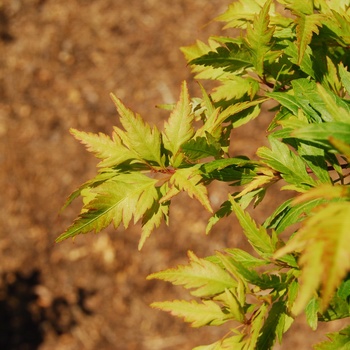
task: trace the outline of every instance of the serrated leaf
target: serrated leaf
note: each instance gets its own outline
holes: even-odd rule
[[[328,333],[327,336],[329,339],[329,341],[325,341],[318,344],[314,346],[314,350],[349,350],[350,348],[350,326],[349,326],[338,332]]]
[[[226,337],[212,344],[208,345],[199,346],[192,349],[193,350],[233,350],[231,349],[239,350],[243,350],[245,345],[244,334],[239,334],[230,337]]]
[[[264,257],[264,256],[268,257],[272,255],[274,251],[274,248],[272,243],[271,238],[264,227],[258,227],[257,225],[247,212],[244,212],[240,206],[236,203],[231,196],[230,200],[233,210],[235,213],[245,234],[249,241],[252,246],[257,253]]]
[[[344,142],[349,143],[350,139],[350,123],[338,122],[329,122],[325,123],[317,124],[312,124],[304,127],[300,129],[293,131],[292,136],[302,139],[309,140],[326,141],[328,144],[329,138],[334,138]]]
[[[302,283],[298,298],[293,309],[296,314],[299,314],[319,287],[321,288],[321,307],[325,308],[328,304],[335,290],[338,286],[343,278],[350,269],[350,254],[347,245],[350,239],[349,223],[350,211],[350,202],[336,202],[325,205],[315,214],[303,222],[303,226],[293,238],[282,248],[276,252],[274,256],[276,259],[287,253],[295,251],[301,251],[301,256],[299,262],[302,269],[302,273],[301,277]]]
[[[320,14],[315,14],[311,12],[307,14],[302,13],[297,17],[295,21],[296,25],[297,42],[298,48],[298,64],[300,65],[303,59],[304,53],[307,47],[310,43],[312,39],[313,33],[319,34],[319,29],[322,25],[322,21],[325,17]],[[300,1],[303,2],[305,5],[305,1]],[[293,3],[293,8],[295,8],[294,5]]]
[[[229,42],[224,46],[217,47],[215,51],[211,51],[204,55],[200,57],[196,58],[189,62],[192,65],[197,65],[210,66],[214,68],[223,68],[225,72],[239,72],[244,69],[252,66],[250,55],[247,49],[241,45],[235,43]]]
[[[248,110],[249,108],[258,106],[264,102],[268,100],[268,98],[261,98],[251,101],[247,101],[235,103],[231,105],[222,111],[219,115],[215,123],[215,127],[217,127],[228,120],[229,118],[232,123],[234,127],[237,127],[244,124],[250,120],[253,119],[259,115],[260,108],[254,109],[249,111],[248,115],[239,115],[239,113]]]
[[[99,186],[89,190],[93,195],[93,199],[88,201],[83,207],[80,215],[66,231],[56,239],[56,243],[67,238],[71,238],[77,235],[92,231],[99,232],[113,222],[114,226],[117,227],[123,222],[124,227],[128,227],[129,223],[137,208],[137,216],[141,216],[140,207],[137,207],[137,203],[141,195],[150,203],[157,198],[157,192],[155,186],[157,180],[151,179],[146,176],[136,172],[131,174],[123,174],[104,182]],[[149,201],[147,197],[152,197]],[[148,209],[145,206],[143,210]]]
[[[169,312],[174,316],[180,317],[184,318],[184,321],[190,323],[192,327],[200,327],[208,325],[217,326],[222,324],[226,322],[231,319],[231,315],[228,313],[224,313],[218,304],[210,300],[203,300],[201,304],[193,300],[189,302],[181,300],[174,300],[176,301],[155,302],[151,304],[151,307],[159,309],[163,311]]]
[[[247,22],[247,31],[246,40],[253,59],[254,66],[259,76],[262,76],[263,74],[264,67],[263,67],[266,54],[271,50],[272,45],[271,41],[275,28],[269,26],[270,22],[269,10],[272,2],[272,0],[267,0],[258,15],[255,15],[254,20],[252,26]]]
[[[224,292],[226,288],[232,288],[237,286],[237,282],[222,268],[210,261],[198,258],[193,252],[189,251],[188,254],[190,261],[189,265],[179,265],[177,268],[169,269],[149,275],[146,279],[158,279],[170,282],[175,285],[182,285],[187,289],[194,289],[191,293],[192,295],[203,298],[211,297]]]
[[[308,324],[312,330],[316,330],[318,325],[318,321],[319,303],[317,298],[312,298],[306,306],[305,311],[306,319]]]
[[[217,21],[227,22],[224,28],[245,28],[247,22],[252,22],[256,13],[260,12],[265,0],[239,0],[230,4],[226,12],[216,18]]]
[[[196,44],[189,46],[180,48],[186,58],[187,62],[191,62],[195,59],[207,54],[212,51],[216,50],[221,45],[216,41],[211,38],[208,42],[209,46],[201,41],[197,40]],[[195,78],[198,79],[209,79],[218,80],[222,79],[225,73],[223,68],[199,65],[191,64],[191,68],[192,72],[196,73]]]
[[[111,97],[120,115],[120,120],[125,130],[125,132],[115,127],[115,131],[129,149],[138,154],[141,159],[151,163],[155,163],[160,166],[164,166],[161,154],[161,135],[159,131],[156,127],[151,128],[148,124],[143,121],[139,114],[135,114],[122,103],[115,95],[111,94]]]
[[[338,69],[341,81],[347,93],[350,94],[350,73],[344,66],[342,62],[338,65]]]
[[[210,204],[208,197],[207,188],[201,183],[202,179],[198,169],[194,167],[190,167],[188,168],[176,169],[175,173],[171,177],[169,181],[170,184],[174,186],[170,187],[169,192],[162,197],[161,202],[169,200],[180,191],[185,191],[191,198],[195,197],[209,212],[213,211]]]
[[[183,82],[181,92],[180,98],[175,108],[172,112],[167,122],[165,122],[163,137],[164,147],[172,153],[174,162],[177,154],[183,144],[187,141],[191,139],[194,134],[194,130],[192,125],[194,118],[192,111],[188,90],[186,82]]]
[[[322,183],[332,183],[332,180],[330,176],[328,171],[328,167],[327,163],[325,159],[325,152],[322,148],[314,146],[309,142],[299,142],[297,148],[298,152],[306,163],[307,165],[313,172]]]
[[[281,338],[283,333],[289,328],[286,327],[286,319],[288,316],[286,310],[285,303],[281,301],[275,301],[272,306],[261,330],[261,333],[259,337],[257,342],[256,349],[261,349],[267,350],[272,349],[276,341],[276,339]],[[290,321],[288,319],[287,327],[291,325]],[[290,319],[292,318],[289,316]]]
[[[245,251],[240,249],[234,248],[229,248],[225,250],[228,254],[234,258],[234,260],[241,264],[248,269],[266,265],[267,261],[252,256],[252,255]]]
[[[264,324],[265,318],[268,311],[268,307],[265,303],[260,306],[260,307],[254,314],[251,321],[251,328],[250,333],[248,336],[247,342],[244,348],[244,350],[257,349],[257,344],[259,336],[261,333],[262,328]]]
[[[168,224],[169,218],[169,210],[170,202],[162,202],[161,204],[159,199],[163,196],[165,192],[164,187],[166,187],[166,184],[159,188],[156,188],[158,193],[158,200],[154,201],[152,207],[149,207],[144,213],[142,217],[142,231],[140,241],[139,239],[138,249],[141,250],[146,240],[150,235],[154,229],[159,227],[163,220]],[[135,216],[139,209],[142,213],[142,208],[141,211],[137,206]],[[141,204],[144,209],[144,204]],[[137,218],[135,217],[135,222]]]
[[[220,143],[216,142],[212,142],[208,141],[206,137],[196,137],[184,143],[181,148],[184,153],[188,159],[192,162],[196,161],[200,159],[210,157],[214,157],[214,158],[219,156],[221,152],[221,147]]]
[[[87,150],[94,153],[96,157],[103,160],[97,165],[100,167],[109,167],[118,165],[128,160],[137,158],[137,154],[136,154],[124,146],[121,141],[117,134],[113,134],[113,141],[109,136],[102,133],[96,134],[83,132],[72,128],[70,131],[73,136],[87,147]]]
[[[305,190],[316,184],[315,180],[307,173],[305,163],[283,143],[273,137],[269,137],[269,141],[271,146],[271,150],[264,146],[258,149],[257,154],[263,161],[265,163],[273,169],[281,173],[280,174],[289,184],[294,185],[293,189],[303,192]]]
[[[339,97],[331,91],[326,89],[321,85],[317,83],[317,89],[318,93],[324,102],[325,106],[332,118],[330,121],[342,122],[346,122],[350,124],[350,107]]]

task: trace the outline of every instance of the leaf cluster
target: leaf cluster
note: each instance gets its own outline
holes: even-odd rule
[[[202,259],[189,251],[189,263],[151,274],[148,278],[164,280],[188,289],[195,299],[154,302],[152,306],[183,318],[194,327],[228,325],[230,330],[224,338],[210,345],[199,346],[195,350],[246,349],[272,349],[276,341],[280,342],[298,315],[304,312],[311,328],[316,330],[318,323],[350,317],[350,194],[349,181],[350,141],[350,2],[325,0],[237,0],[217,20],[225,23],[224,29],[233,35],[211,37],[207,43],[199,42],[182,50],[197,79],[216,81],[216,87],[208,93],[201,84],[201,97],[190,98],[185,81],[182,85],[179,101],[173,107],[162,131],[148,124],[112,94],[123,128],[114,127],[112,136],[71,130],[72,134],[100,159],[98,175],[75,191],[68,199],[66,205],[79,196],[83,197],[83,207],[77,219],[56,241],[92,231],[98,232],[110,225],[128,227],[131,221],[143,223],[139,249],[153,230],[163,222],[169,225],[169,211],[172,199],[182,191],[197,200],[212,214],[207,227],[207,234],[224,216],[235,215],[253,251],[249,252],[232,247]],[[231,131],[262,116],[266,105],[273,106],[268,131],[268,146],[259,146],[254,159],[236,154]],[[272,184],[282,182],[281,190],[290,192],[290,197],[260,223],[255,222],[246,208],[262,203]],[[218,211],[213,212],[206,187],[213,181],[230,183],[232,190]],[[350,346],[349,327],[329,335],[329,341],[316,345],[316,350],[345,348]]]

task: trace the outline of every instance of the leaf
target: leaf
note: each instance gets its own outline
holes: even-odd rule
[[[211,180],[215,179],[220,181],[233,182],[238,185],[243,185],[252,181],[257,174],[254,168],[257,165],[253,162],[246,159],[238,158],[226,158],[212,161],[201,165],[199,169],[201,173],[201,176],[207,180]]]
[[[325,152],[322,148],[312,145],[312,143],[306,141],[298,143],[297,149],[300,156],[301,156],[308,166],[318,178],[322,183],[332,183],[332,180],[329,174],[328,170],[328,166],[325,159]]]
[[[124,146],[121,141],[117,134],[113,134],[113,141],[109,136],[102,133],[96,134],[83,132],[72,128],[70,131],[76,139],[82,142],[87,147],[88,151],[93,152],[97,158],[102,159],[98,166],[101,167],[109,167],[118,165],[126,161],[138,158],[138,155]]]
[[[243,250],[235,248],[229,248],[225,250],[228,254],[234,258],[234,260],[241,264],[248,269],[266,265],[268,261],[260,259],[253,257],[253,256],[247,252]]]
[[[281,173],[280,174],[289,184],[294,185],[293,189],[303,192],[304,190],[308,189],[316,184],[312,177],[307,173],[304,162],[283,143],[271,136],[270,135],[269,140],[271,146],[271,150],[264,146],[258,149],[257,154],[263,161],[265,163],[273,169]]]
[[[217,21],[227,22],[224,28],[240,28],[241,26],[243,29],[248,21],[253,21],[255,14],[260,12],[262,7],[264,3],[264,0],[239,0],[230,4],[226,12],[216,18]]]
[[[170,202],[164,202],[160,203],[160,200],[155,200],[151,207],[144,212],[142,219],[142,232],[140,240],[138,245],[138,249],[141,250],[147,238],[148,238],[155,228],[158,228],[163,220],[163,218],[168,225],[169,215],[169,210]],[[164,188],[166,185],[160,188],[156,188],[158,192],[158,199],[159,199],[165,194]],[[140,198],[139,203],[142,202]],[[141,204],[144,206],[144,203]]]
[[[316,350],[349,350],[350,348],[350,326],[349,326],[338,332],[328,333],[327,336],[328,337],[330,341],[325,341],[318,344],[313,348]]]
[[[301,13],[295,20],[296,25],[296,29],[298,50],[298,64],[300,65],[303,59],[304,53],[307,47],[310,43],[312,39],[313,33],[319,34],[319,29],[322,25],[322,21],[325,17],[320,14],[309,13],[305,14]]]
[[[251,325],[251,330],[249,335],[247,336],[249,337],[247,341],[246,345],[244,348],[245,350],[256,349],[257,349],[258,339],[261,334],[262,327],[263,327],[265,319],[265,317],[268,311],[268,307],[265,303],[260,306],[260,307],[254,314],[252,318]]]
[[[308,324],[311,328],[312,330],[316,330],[318,325],[318,321],[319,303],[316,297],[312,298],[306,306],[305,311],[306,319]]]
[[[149,205],[142,208],[144,210],[148,209],[152,202],[156,200],[158,196],[155,186],[157,180],[151,179],[142,174],[137,172],[130,174],[126,174],[120,175],[110,180],[104,182],[99,186],[88,191],[88,194],[93,194],[93,199],[87,202],[84,206],[79,216],[69,228],[61,235],[56,239],[56,243],[67,238],[92,231],[99,232],[112,222],[116,228],[122,223],[127,228],[131,218],[136,213],[138,218],[145,213],[140,212],[140,208],[137,204],[141,196]]]
[[[217,102],[221,100],[228,101],[234,99],[238,100],[246,95],[252,100],[258,91],[259,89],[259,84],[256,80],[232,75],[227,79],[223,80],[221,85],[215,88],[214,89],[211,95],[212,99]]]
[[[301,279],[302,281],[299,295],[293,310],[295,314],[299,314],[307,304],[319,287],[321,287],[321,308],[325,308],[328,304],[337,287],[348,271],[350,271],[350,254],[347,245],[350,239],[349,223],[350,209],[350,202],[337,202],[324,205],[318,212],[303,222],[303,226],[293,238],[282,248],[275,253],[274,257],[277,259],[285,254],[297,251],[302,253],[299,261],[302,271]]]
[[[197,137],[185,142],[182,146],[182,150],[188,159],[192,162],[203,158],[212,157],[218,157],[221,152],[221,147],[220,143],[216,142],[212,142],[208,140],[204,137]]]
[[[192,295],[203,298],[211,297],[224,292],[226,288],[232,288],[237,286],[237,281],[232,278],[227,272],[216,264],[207,260],[198,258],[193,252],[189,251],[188,254],[190,261],[189,265],[179,265],[177,268],[169,269],[149,275],[146,279],[157,279],[170,282],[175,285],[182,285],[187,289],[194,289],[191,293]]]
[[[344,66],[342,62],[338,65],[338,69],[341,81],[347,93],[350,94],[350,73]]]
[[[264,68],[263,66],[266,55],[271,49],[272,45],[271,41],[275,28],[273,27],[269,27],[270,21],[269,11],[272,1],[273,0],[267,0],[258,15],[255,16],[252,27],[248,22],[247,25],[247,33],[246,40],[253,59],[254,66],[259,76],[262,77]]]
[[[324,88],[322,85],[318,84],[317,87],[318,93],[324,102],[327,109],[329,113],[332,117],[331,121],[346,122],[350,124],[350,109],[348,105],[340,98],[332,92]]]
[[[155,302],[151,304],[151,307],[159,309],[163,311],[169,312],[174,316],[180,317],[184,318],[184,321],[190,323],[192,327],[200,327],[208,325],[217,326],[222,324],[231,319],[231,315],[223,312],[219,305],[214,302],[210,300],[203,300],[201,304],[193,300],[189,302],[181,300],[174,300],[176,301]]]
[[[261,330],[261,333],[259,337],[257,342],[256,349],[272,349],[275,342],[277,338],[281,338],[283,333],[286,331],[291,324],[291,322],[287,322],[287,326],[285,328],[286,318],[292,319],[287,314],[285,303],[281,301],[275,301],[272,306]]]
[[[172,186],[169,191],[161,200],[161,203],[170,199],[180,191],[186,191],[191,198],[195,197],[209,212],[213,212],[208,198],[207,189],[201,182],[202,178],[197,168],[193,167],[177,169],[170,179],[169,182]]]
[[[196,44],[189,46],[180,48],[185,56],[186,60],[191,64],[191,68],[192,72],[196,73],[195,78],[198,79],[207,79],[220,80],[226,74],[223,68],[217,67],[216,68],[209,66],[198,65],[190,63],[195,59],[207,54],[212,51],[216,50],[220,45],[218,42],[210,38],[208,42],[209,46],[201,41],[197,40]]]
[[[240,333],[240,334],[235,335],[230,337],[226,337],[212,344],[209,345],[199,346],[191,350],[233,350],[231,349],[239,350],[243,350],[245,345],[244,335],[245,337],[245,335]]]
[[[259,99],[251,101],[247,101],[235,103],[231,105],[221,112],[218,117],[215,124],[216,127],[220,125],[224,122],[227,121],[228,118],[232,118],[232,123],[235,124],[239,124],[234,126],[238,127],[240,125],[245,124],[239,122],[239,116],[235,121],[234,116],[235,116],[239,113],[246,110],[251,107],[253,107],[259,105],[268,100],[268,98],[259,98]],[[252,119],[257,116],[255,112],[253,118],[248,117],[248,122],[251,118]]]
[[[292,136],[302,139],[306,140],[329,141],[331,137],[347,143],[350,143],[350,123],[338,122],[328,122],[326,123],[316,124],[312,124],[304,127],[300,129],[293,131]]]
[[[224,72],[240,72],[241,70],[252,66],[249,52],[246,48],[241,45],[235,43],[231,43],[227,42],[225,46],[216,47],[216,51],[211,51],[204,55],[200,57],[196,58],[188,63],[192,65],[197,65],[210,66],[216,68],[224,68]]]
[[[248,213],[243,211],[239,205],[234,201],[231,196],[230,200],[233,210],[235,213],[245,234],[249,241],[252,246],[257,253],[264,257],[268,257],[272,255],[274,251],[274,247],[272,243],[271,238],[264,227],[258,227],[251,217],[250,217]]]
[[[173,157],[173,163],[175,162],[176,156],[180,149],[180,147],[194,135],[194,131],[192,125],[194,118],[192,111],[186,82],[183,82],[182,87],[180,98],[175,108],[172,112],[169,119],[165,124],[163,136],[164,147],[172,153]]]
[[[140,158],[151,163],[155,163],[161,166],[164,166],[161,156],[161,135],[159,131],[155,126],[152,130],[149,125],[145,123],[139,115],[135,114],[124,105],[115,95],[111,94],[111,97],[120,115],[120,120],[126,132],[125,133],[120,129],[115,127],[116,132],[128,148],[140,156]]]

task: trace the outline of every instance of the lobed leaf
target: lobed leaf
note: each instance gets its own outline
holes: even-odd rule
[[[200,304],[194,300],[190,301],[176,300],[175,301],[155,302],[151,304],[151,307],[159,309],[163,311],[169,312],[175,316],[184,318],[184,321],[190,323],[192,327],[200,327],[208,325],[217,326],[222,324],[230,320],[231,316],[230,314],[223,311],[218,304],[213,301],[209,300],[203,300]]]
[[[189,251],[188,254],[190,261],[189,265],[179,265],[177,268],[169,269],[149,275],[146,279],[158,279],[170,282],[175,285],[182,285],[187,289],[194,289],[191,293],[192,295],[203,298],[203,297],[207,298],[224,292],[226,288],[232,288],[237,286],[237,281],[232,278],[232,276],[216,264],[207,260],[198,258],[193,252]]]
[[[302,273],[301,277],[302,283],[298,298],[294,307],[294,313],[299,314],[309,301],[314,293],[321,287],[322,308],[326,307],[339,284],[346,274],[350,269],[350,254],[347,248],[347,244],[350,238],[349,228],[350,202],[337,202],[324,205],[318,212],[303,222],[303,226],[293,238],[282,248],[275,253],[275,258],[279,258],[285,254],[296,251],[302,253],[299,262],[302,268]]]
[[[194,134],[194,130],[192,125],[194,118],[192,111],[187,85],[184,81],[182,87],[180,98],[175,108],[170,115],[169,120],[165,124],[163,135],[163,140],[165,148],[170,151],[173,156],[172,163],[176,163],[176,157],[182,145],[186,142],[191,139]]]
[[[139,114],[135,114],[122,103],[115,95],[111,94],[111,97],[120,115],[120,120],[125,130],[125,132],[115,127],[115,131],[129,149],[138,154],[140,158],[146,161],[160,166],[164,166],[162,157],[161,156],[161,135],[158,129],[155,126],[153,129],[146,123],[142,119]]]

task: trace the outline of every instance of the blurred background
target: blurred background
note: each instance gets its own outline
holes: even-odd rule
[[[157,350],[190,349],[196,345],[211,343],[228,330],[207,327],[197,330],[164,313],[149,308],[149,304],[154,301],[188,297],[187,293],[166,283],[145,280],[147,274],[188,261],[185,253],[191,248],[199,256],[209,255],[226,246],[247,247],[234,218],[223,220],[207,238],[204,233],[208,215],[195,201],[183,196],[175,200],[171,214],[171,227],[163,226],[152,235],[141,252],[136,251],[141,228],[137,226],[127,230],[110,228],[97,235],[90,234],[55,245],[54,240],[72,221],[81,209],[79,200],[62,214],[58,215],[67,196],[78,186],[96,174],[96,161],[69,133],[70,126],[85,131],[111,133],[113,125],[118,124],[118,117],[109,96],[112,91],[129,107],[140,114],[149,122],[161,126],[169,114],[156,108],[155,104],[176,102],[182,80],[187,80],[192,96],[199,90],[178,47],[193,44],[197,38],[206,41],[210,34],[220,34],[221,25],[210,20],[226,9],[230,0],[142,0],[0,0],[0,202],[0,348],[6,350],[76,350],[80,349]],[[269,121],[263,116],[260,123],[235,139],[237,153],[253,154],[256,148],[264,142],[261,130]],[[309,349],[313,342],[322,339],[323,328],[310,336],[300,320],[292,329],[283,348]],[[226,199],[226,192],[215,184],[210,195],[215,207]]]

